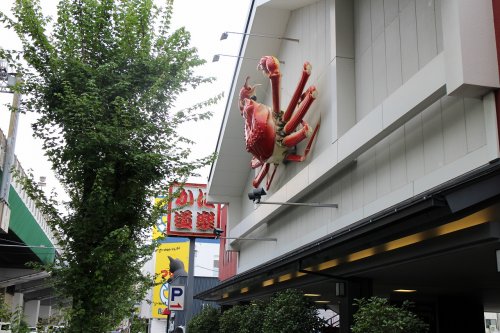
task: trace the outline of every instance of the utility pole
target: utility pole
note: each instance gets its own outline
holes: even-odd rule
[[[15,148],[19,118],[19,113],[21,96],[17,89],[11,89],[21,82],[21,77],[15,73],[9,73],[7,61],[3,59],[0,59],[0,92],[14,93],[7,139],[5,149],[2,176],[2,180],[0,188],[0,231],[8,232],[10,217],[10,209],[8,201],[12,175],[11,170],[14,164]]]
[[[185,328],[187,332],[187,325],[191,319],[193,315],[193,303],[194,285],[195,253],[195,249],[196,237],[189,237],[189,261],[188,274],[186,286],[186,290],[185,307],[186,311],[185,320]]]

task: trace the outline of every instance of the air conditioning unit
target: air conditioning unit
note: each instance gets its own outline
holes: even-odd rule
[[[1,199],[0,204],[0,233],[8,233],[10,218],[10,208],[7,202]]]

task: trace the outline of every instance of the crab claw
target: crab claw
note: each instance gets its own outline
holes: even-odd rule
[[[272,56],[265,56],[260,59],[260,60],[258,64],[257,69],[262,71],[270,78],[276,75],[280,75],[279,62],[279,61],[276,57]]]
[[[272,56],[265,56],[260,59],[258,64],[257,69],[263,71],[264,74],[267,75],[271,82],[272,88],[273,111],[276,115],[280,113],[280,84],[281,74],[279,66],[280,62],[276,57]]]
[[[239,93],[239,105],[240,111],[242,114],[245,104],[245,99],[254,99],[254,94],[256,87],[260,85],[261,84],[257,84],[253,86],[249,86],[248,82],[250,78],[251,77],[247,76],[244,84]]]
[[[247,76],[244,84],[239,93],[239,105],[240,113],[242,113],[245,105],[245,99],[250,98],[254,92],[255,88],[249,85],[248,82],[250,78],[251,77]]]

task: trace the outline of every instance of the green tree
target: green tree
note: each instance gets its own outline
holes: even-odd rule
[[[23,313],[22,309],[18,309],[18,310],[14,312],[12,317],[11,320],[11,329],[12,333],[28,333],[30,332],[28,324],[23,317]]]
[[[148,329],[148,324],[147,319],[143,318],[140,318],[136,316],[133,316],[130,323],[130,333],[146,333]]]
[[[0,295],[0,322],[11,322],[11,329],[12,333],[28,333],[29,329],[24,317],[23,311],[20,307],[12,311],[9,305],[5,303],[5,299],[3,295]]]
[[[243,321],[244,316],[245,306],[233,306],[233,307],[223,312],[220,317],[219,322],[220,327],[219,332],[222,333],[228,333],[241,332],[241,328]]]
[[[194,160],[190,159],[190,141],[178,133],[178,126],[185,122],[210,118],[210,113],[202,110],[220,99],[220,95],[181,111],[172,111],[178,94],[213,80],[195,75],[194,69],[204,63],[190,43],[190,34],[183,28],[170,32],[173,0],[166,0],[165,6],[157,7],[152,0],[59,0],[56,20],[44,17],[38,0],[16,0],[12,10],[14,18],[0,12],[0,20],[22,39],[23,52],[2,51],[0,55],[14,65],[23,78],[23,84],[17,87],[24,95],[22,109],[40,114],[33,126],[35,136],[43,140],[45,153],[69,196],[68,213],[61,217],[49,198],[43,206],[45,214],[51,217],[53,227],[61,236],[60,245],[65,251],[50,269],[57,289],[68,299],[73,300],[67,332],[107,332],[128,315],[136,302],[142,298],[152,278],[143,276],[140,269],[153,248],[143,245],[159,213],[152,206],[150,198],[156,196],[172,182],[184,181],[199,168],[210,163],[213,156]],[[25,187],[37,200],[41,192],[27,180]]]
[[[387,298],[374,297],[366,299],[355,299],[355,305],[359,308],[353,316],[354,322],[352,329],[352,333],[423,333],[428,331],[428,325],[409,310],[410,303],[406,301],[399,307],[389,304]]]
[[[265,317],[263,321],[263,333],[293,333],[316,332],[320,330],[324,325],[323,321],[317,316],[317,309],[311,301],[305,297],[300,291],[292,289],[288,289],[276,294],[270,301],[265,310]]]
[[[241,324],[239,333],[258,333],[262,332],[263,328],[263,321],[265,314],[265,308],[266,304],[262,302],[257,301],[245,307]]]
[[[0,295],[0,321],[9,321],[11,316],[11,313],[10,308],[5,302],[4,296],[2,295]]]
[[[196,315],[192,317],[187,326],[187,331],[190,333],[215,333],[219,332],[219,320],[221,315],[219,310],[216,308],[211,306],[207,306],[202,309],[202,311]]]

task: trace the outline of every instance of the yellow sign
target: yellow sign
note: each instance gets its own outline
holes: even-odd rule
[[[167,215],[164,215],[159,217],[156,223],[157,224],[153,226],[153,232],[152,236],[153,240],[156,240],[162,237],[166,236],[167,230]],[[162,199],[164,198],[155,198],[155,205],[159,205]],[[162,203],[162,206],[167,204],[166,203]]]
[[[167,281],[172,275],[170,271],[170,260],[181,261],[184,265],[186,272],[189,266],[189,240],[183,241],[179,241],[163,243],[158,246],[155,253],[155,272],[156,276],[155,285],[153,289],[152,310],[152,318],[161,318],[166,319],[168,314],[164,314],[165,310],[168,309],[168,296],[169,284]]]

